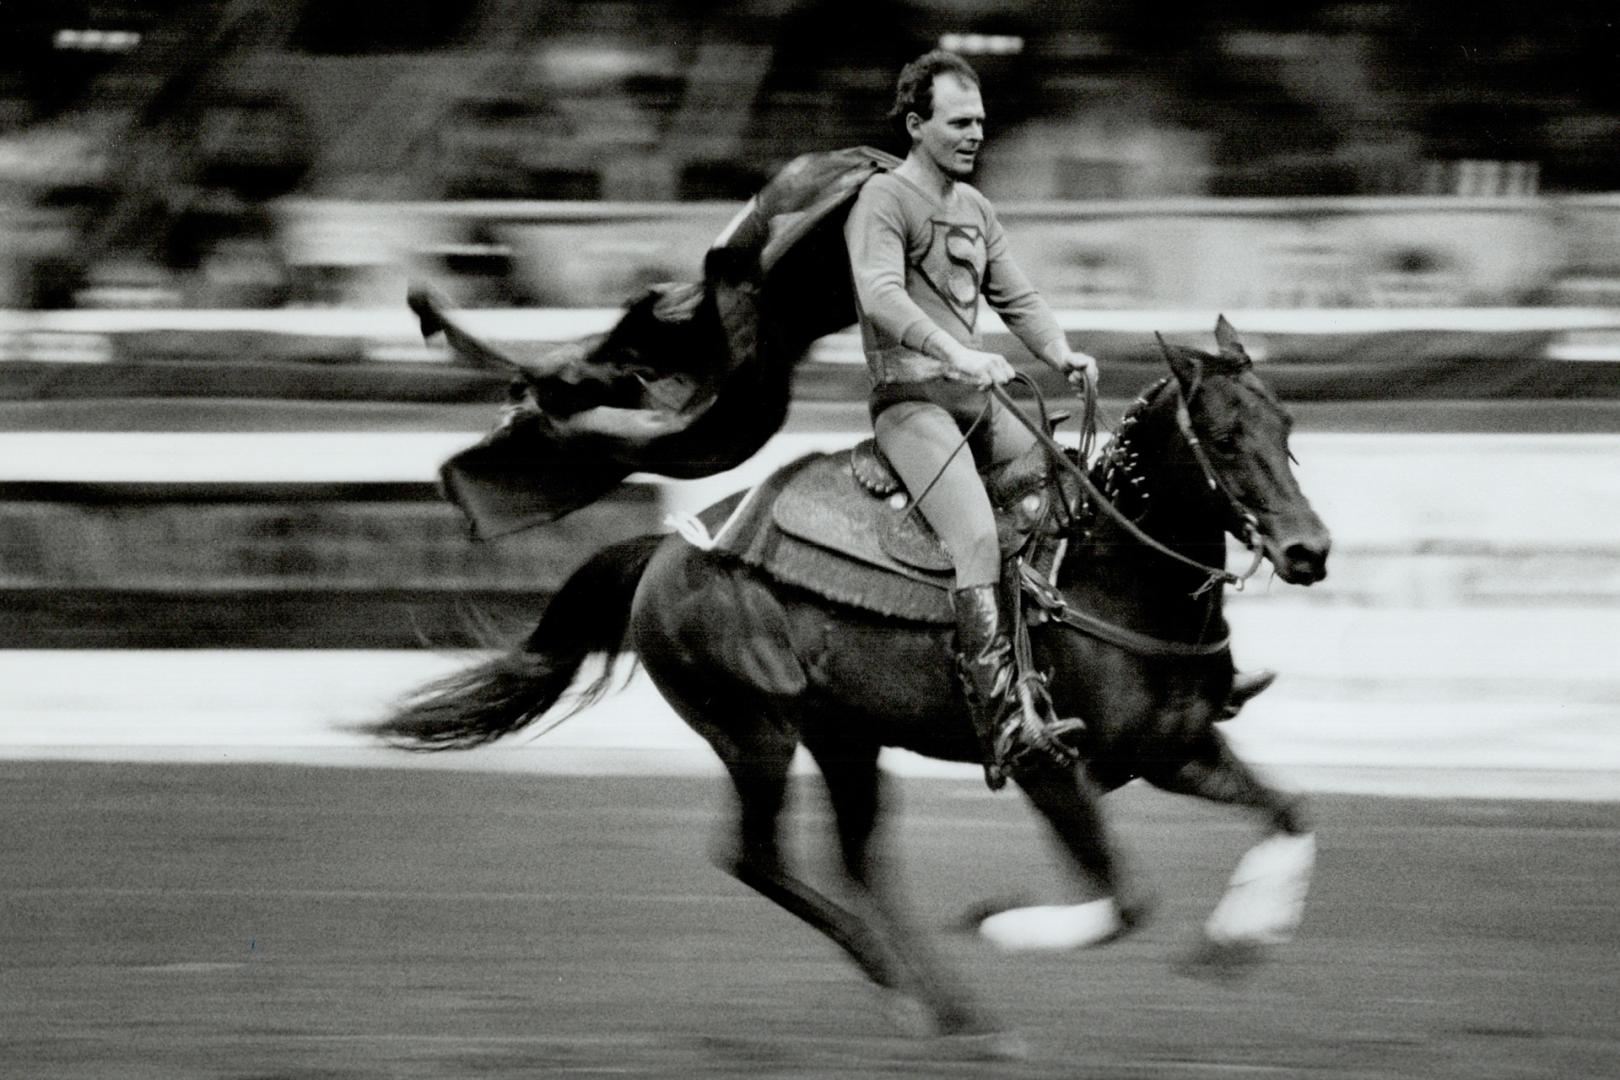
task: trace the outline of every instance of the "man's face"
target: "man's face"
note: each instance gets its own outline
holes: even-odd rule
[[[955,74],[935,75],[932,88],[933,113],[926,121],[913,112],[907,120],[914,147],[930,159],[948,176],[960,179],[972,175],[983,139],[985,115],[979,88]]]

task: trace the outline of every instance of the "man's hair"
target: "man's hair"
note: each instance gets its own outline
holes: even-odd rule
[[[898,76],[894,103],[887,117],[904,140],[909,140],[906,124],[907,114],[914,112],[924,119],[931,118],[933,110],[933,84],[936,76],[944,74],[954,75],[977,88],[980,84],[979,77],[969,63],[960,56],[949,51],[937,49],[926,53],[905,65]]]

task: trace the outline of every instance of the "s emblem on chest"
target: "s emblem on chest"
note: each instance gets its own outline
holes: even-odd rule
[[[930,243],[914,270],[970,331],[975,330],[986,252],[983,232],[980,227],[934,219],[930,221]]]

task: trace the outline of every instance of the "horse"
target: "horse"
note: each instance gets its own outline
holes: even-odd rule
[[[1307,585],[1324,578],[1331,538],[1291,473],[1290,413],[1259,376],[1223,317],[1214,354],[1160,341],[1171,372],[1134,402],[1094,464],[1054,442],[1064,509],[1045,528],[1066,553],[1047,575],[1025,574],[1040,603],[1026,643],[1059,715],[1083,718],[1087,732],[1076,763],[1040,760],[1014,773],[1014,781],[1048,825],[1079,887],[1074,903],[998,911],[983,918],[978,930],[1006,949],[1069,949],[1113,939],[1143,924],[1154,904],[1147,890],[1125,871],[1099,805],[1100,796],[1138,778],[1158,788],[1254,811],[1263,838],[1246,852],[1204,929],[1210,963],[1247,959],[1290,937],[1300,919],[1315,847],[1302,796],[1269,786],[1237,756],[1217,725],[1234,675],[1222,611],[1227,533],[1244,538],[1285,582]],[[590,655],[632,651],[675,712],[714,748],[734,787],[736,816],[723,869],[830,938],[868,979],[940,1035],[992,1035],[1005,1030],[942,959],[901,900],[883,835],[887,779],[878,755],[889,746],[948,761],[977,762],[981,753],[952,673],[950,627],[908,624],[784,585],[727,555],[666,534],[636,537],[601,549],[565,581],[522,646],[428,685],[369,731],[408,747],[439,749],[485,744],[541,719],[564,695]],[[849,901],[837,903],[796,874],[784,856],[781,828],[792,758],[804,746],[826,782]],[[579,693],[574,712],[611,690],[611,666]]]

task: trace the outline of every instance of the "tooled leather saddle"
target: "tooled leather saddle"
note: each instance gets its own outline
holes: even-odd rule
[[[727,500],[699,516],[714,549],[728,552],[780,582],[806,589],[837,602],[891,616],[946,625],[954,620],[949,597],[954,578],[950,554],[915,506],[899,478],[870,438],[848,451],[808,456],[777,471],[753,490]],[[1025,550],[1060,495],[1042,449],[1036,446],[1029,454],[991,470],[984,479],[996,517],[998,537],[1004,560]]]

